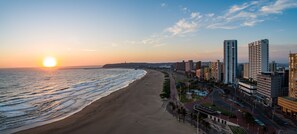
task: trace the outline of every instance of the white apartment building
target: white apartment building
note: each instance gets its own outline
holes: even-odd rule
[[[269,40],[267,39],[262,39],[248,44],[249,48],[249,75],[250,75],[249,77],[256,81],[257,81],[257,74],[259,74],[262,72],[268,72],[269,62]]]

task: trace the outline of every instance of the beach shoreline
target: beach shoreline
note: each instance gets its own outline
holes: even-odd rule
[[[146,70],[147,74],[140,79],[133,82],[128,86],[100,99],[87,106],[80,111],[64,119],[48,124],[16,132],[21,134],[38,133],[101,133],[195,133],[194,128],[189,125],[178,123],[173,116],[168,113],[165,109],[159,95],[162,89],[164,78],[163,74],[160,72],[152,70]]]

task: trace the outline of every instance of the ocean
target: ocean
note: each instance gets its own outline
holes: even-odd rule
[[[0,69],[0,133],[10,133],[46,124],[63,119],[81,110],[88,105],[97,100],[111,93],[127,86],[134,81],[143,77],[147,72],[143,70],[125,69],[59,69],[55,70],[47,69]]]

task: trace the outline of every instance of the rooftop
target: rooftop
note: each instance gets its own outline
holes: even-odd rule
[[[239,80],[239,82],[240,82],[254,86],[258,85],[257,84],[257,82],[256,81],[252,81],[248,79],[243,79],[245,78]]]
[[[283,97],[280,97],[291,101],[297,102],[297,99],[287,96]]]

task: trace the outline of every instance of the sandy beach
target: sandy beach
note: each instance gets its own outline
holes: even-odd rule
[[[127,87],[109,95],[96,101],[79,112],[65,119],[56,122],[30,129],[18,132],[22,134],[36,134],[40,133],[44,134],[48,133],[61,134],[69,133],[74,134],[124,134],[137,134],[142,133],[153,134],[157,133],[184,134],[191,134],[195,133],[195,128],[186,123],[180,123],[171,115],[165,110],[164,105],[159,96],[162,89],[164,78],[161,72],[151,70],[147,70],[148,74],[141,79],[134,82]]]

